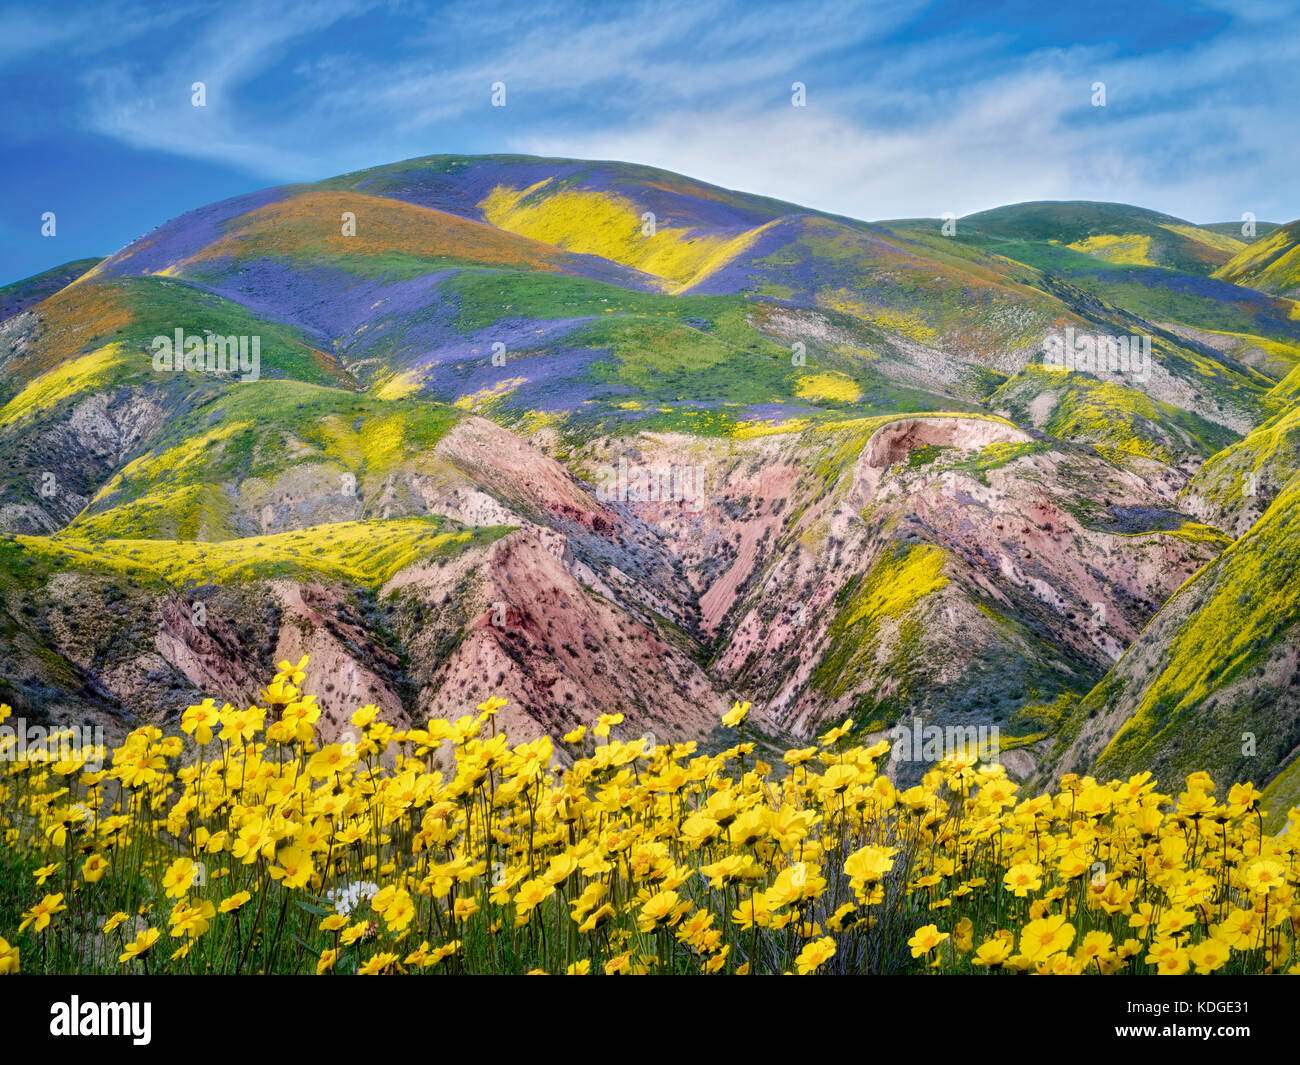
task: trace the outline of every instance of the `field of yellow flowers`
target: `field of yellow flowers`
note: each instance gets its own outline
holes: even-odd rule
[[[140,727],[112,752],[83,750],[1,751],[0,973],[707,973],[1251,973],[1296,971],[1298,829],[1266,837],[1255,788],[1238,783],[1221,799],[1205,774],[1193,774],[1175,798],[1145,774],[1119,783],[1067,776],[1057,793],[1022,797],[1000,767],[957,756],[933,768],[917,786],[898,791],[881,769],[890,745],[852,746],[848,721],[770,767],[745,740],[746,703],[723,718],[737,744],[711,756],[692,743],[656,746],[612,740],[613,714],[564,737],[572,765],[560,769],[550,739],[512,746],[494,725],[502,700],[490,699],[465,718],[397,731],[367,705],[354,713],[355,743],[315,743],[319,706],[301,690],[306,661],[283,664],[256,706],[242,710],[205,701],[183,713],[182,736]]]

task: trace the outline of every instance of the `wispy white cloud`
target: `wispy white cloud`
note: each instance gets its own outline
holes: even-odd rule
[[[1124,199],[1202,220],[1249,211],[1280,218],[1300,213],[1292,179],[1300,154],[1292,111],[1300,76],[1300,38],[1288,29],[1291,5],[1263,0],[1221,0],[1226,27],[1133,56],[1112,43],[1020,43],[1013,25],[964,24],[908,34],[919,12],[905,0],[794,5],[718,0],[671,0],[586,8],[565,3],[420,5],[407,0],[325,0],[314,4],[206,5],[193,8],[182,40],[144,19],[116,18],[117,47],[90,49],[83,69],[85,128],[136,148],[216,161],[273,181],[303,179],[439,150],[515,151],[648,162],[715,182],[861,217],[962,213],[1027,198]],[[17,13],[0,16],[0,42],[8,24],[23,43],[0,46],[0,59],[77,46],[105,22],[89,8],[59,29]],[[504,112],[488,108],[489,86],[505,80],[511,104]],[[808,107],[788,106],[792,79],[808,84]],[[1107,82],[1107,107],[1089,106],[1092,81]],[[208,107],[189,106],[193,81],[207,84]]]
[[[978,47],[978,42],[941,41],[918,49],[864,85],[838,88],[824,106],[812,90],[808,107],[677,110],[644,127],[593,129],[580,134],[526,133],[513,144],[520,151],[634,160],[684,172],[705,180],[867,219],[960,213],[1031,199],[1096,199],[1136,203],[1201,221],[1239,218],[1242,211],[1284,220],[1300,214],[1294,181],[1300,154],[1289,97],[1276,91],[1300,69],[1300,39],[1279,34],[1268,39],[1227,37],[1167,55],[1116,57],[1096,48],[1051,49],[972,83],[933,91],[899,71]],[[1091,106],[1093,81],[1106,82],[1107,106]]]
[[[0,69],[18,61],[56,54],[58,59],[93,57],[122,46],[142,35],[174,26],[186,17],[186,11],[179,7],[148,7],[136,2],[123,3],[105,3],[80,9],[63,10],[54,15],[45,7],[8,7],[0,11]]]
[[[380,6],[378,0],[320,0],[311,4],[267,4],[252,8],[225,5],[196,22],[193,34],[179,48],[157,47],[126,60],[87,69],[86,122],[90,129],[141,149],[158,150],[237,167],[268,176],[284,177],[310,170],[323,151],[318,128],[261,100],[248,88],[283,62],[290,44]],[[194,107],[191,88],[199,81],[204,85],[205,106]]]

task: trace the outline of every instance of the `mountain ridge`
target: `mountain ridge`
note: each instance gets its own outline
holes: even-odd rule
[[[631,164],[509,156],[431,156],[231,198],[171,220],[0,321],[0,568],[1,698],[58,720],[91,705],[109,721],[167,719],[208,684],[232,700],[258,674],[256,652],[311,653],[314,667],[347,673],[399,724],[506,690],[514,732],[555,737],[598,711],[621,709],[627,728],[706,740],[716,710],[734,695],[762,704],[754,721],[771,737],[799,737],[846,715],[872,735],[915,713],[939,723],[997,724],[1022,779],[1073,768],[1128,771],[1151,752],[1147,703],[1130,710],[1117,682],[1178,645],[1227,572],[1266,574],[1297,502],[1289,435],[1300,356],[1300,315],[1282,277],[1292,225],[1262,231],[1254,242],[1129,205],[1037,201],[966,215],[947,236],[940,220],[857,221]],[[174,331],[261,338],[257,380],[154,370],[149,343]],[[1239,719],[1246,700],[1290,689],[1293,631],[1284,625],[1260,645],[1261,681],[1248,693],[1225,683],[1204,655],[1179,722],[1205,711]],[[1147,337],[1151,353],[1142,376],[1102,365],[1077,372],[1046,365],[1046,339],[1070,335]],[[608,497],[609,470],[687,471],[698,498]],[[1275,696],[1268,759],[1213,764],[1264,785],[1292,746],[1300,704]],[[69,615],[80,596],[114,603],[109,641]],[[1244,505],[1232,492],[1244,472],[1260,494]],[[367,543],[386,569],[357,568]]]

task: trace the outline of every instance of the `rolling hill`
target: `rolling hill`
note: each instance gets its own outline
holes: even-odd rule
[[[1240,251],[1216,271],[1215,276],[1238,285],[1287,297],[1300,296],[1300,224],[1293,223],[1277,228]]]
[[[1256,239],[1119,204],[1029,202],[965,217],[949,236],[940,220],[858,221],[632,164],[510,156],[432,156],[200,206],[102,260],[67,265],[7,288],[0,332],[0,698],[35,718],[168,723],[203,691],[237,703],[255,690],[266,659],[309,655],[329,732],[358,698],[402,726],[503,693],[512,736],[557,736],[605,711],[624,713],[623,732],[705,742],[730,698],[752,699],[761,739],[793,743],[849,716],[864,736],[917,716],[944,725],[998,725],[1007,766],[1020,778],[1209,766],[1266,784],[1300,742],[1292,550],[1299,495],[1294,422],[1300,375],[1300,308],[1288,278],[1297,224],[1260,232]],[[1051,364],[1049,338],[1142,338],[1143,366]],[[1255,730],[1257,756],[1231,756],[1222,737]]]

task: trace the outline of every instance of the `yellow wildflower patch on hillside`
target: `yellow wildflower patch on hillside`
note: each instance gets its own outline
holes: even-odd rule
[[[1247,246],[1246,242],[1227,234],[1223,234],[1196,226],[1180,224],[1162,224],[1161,228],[1212,248],[1232,254],[1236,254]]]
[[[527,382],[527,378],[519,377],[513,377],[485,387],[475,392],[461,397],[454,401],[454,406],[464,410],[474,410],[485,403],[502,398]]]
[[[843,374],[831,372],[801,375],[795,389],[797,396],[812,400],[824,400],[849,403],[857,401],[861,396],[861,389],[855,381]]]
[[[734,236],[694,235],[673,226],[670,219],[656,219],[653,235],[646,234],[645,209],[617,193],[575,189],[546,190],[550,178],[521,190],[498,185],[479,205],[488,221],[500,229],[578,253],[596,255],[643,271],[665,280],[670,291],[680,290],[703,279],[751,246],[765,227],[758,227]]]
[[[1102,234],[1066,245],[1071,248],[1115,264],[1144,265],[1155,265],[1150,258],[1151,236],[1132,234]]]
[[[23,418],[39,414],[52,408],[62,400],[113,382],[118,370],[127,366],[134,360],[147,360],[147,356],[128,354],[124,344],[114,342],[60,363],[33,379],[0,410],[0,427],[7,426]]]

